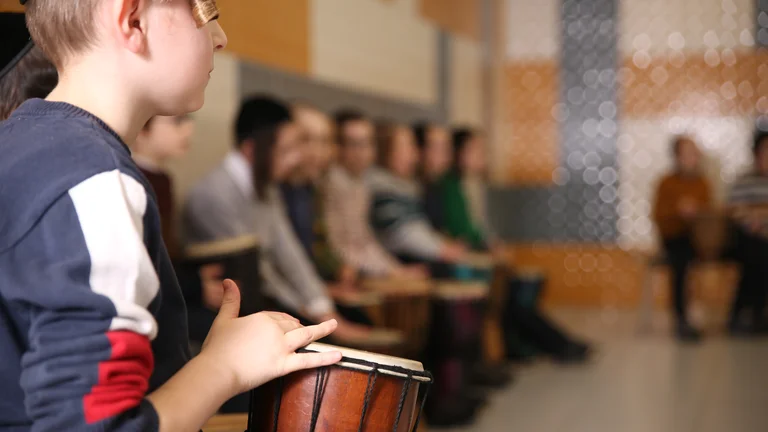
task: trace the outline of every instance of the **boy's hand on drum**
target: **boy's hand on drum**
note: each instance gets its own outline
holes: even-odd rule
[[[229,380],[233,395],[255,388],[273,379],[298,370],[320,367],[338,362],[342,355],[338,352],[296,354],[296,350],[328,335],[336,329],[338,323],[332,319],[318,325],[303,327],[298,320],[286,314],[274,312],[263,312],[239,318],[240,300],[239,289],[232,280],[225,280],[223,300],[218,314],[205,341],[200,355],[210,366],[212,371],[218,371],[223,379]]]
[[[358,341],[367,338],[371,333],[371,328],[367,326],[356,324],[345,319],[336,313],[326,315],[320,318],[324,321],[328,321],[331,320],[336,322],[337,326],[333,334],[333,338],[339,341]]]

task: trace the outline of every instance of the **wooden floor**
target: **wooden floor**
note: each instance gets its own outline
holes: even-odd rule
[[[518,371],[516,385],[494,395],[475,426],[454,431],[575,432],[756,432],[768,431],[768,339],[748,340],[734,340],[712,330],[703,343],[697,346],[682,346],[669,336],[664,315],[656,316],[654,333],[637,335],[635,314],[610,311],[559,311],[555,315],[559,321],[598,342],[599,353],[590,365],[564,368],[547,363],[540,363]],[[718,328],[720,323],[714,323],[711,328]]]

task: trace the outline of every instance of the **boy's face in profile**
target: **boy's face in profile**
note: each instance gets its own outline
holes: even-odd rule
[[[190,143],[190,139],[194,130],[194,124],[190,117],[186,116],[158,116],[153,118],[146,128],[141,132],[138,138],[138,142],[144,150],[150,153],[159,160],[166,160],[180,158],[188,151]]]
[[[214,52],[226,46],[226,36],[216,20],[211,21],[200,27],[194,14],[189,0],[164,0],[149,2],[144,11],[135,12],[142,18],[143,32],[136,35],[137,41],[127,40],[128,48],[134,48],[134,53],[138,55],[131,59],[131,67],[135,67],[135,75],[141,82],[141,91],[153,106],[157,107],[160,115],[178,115],[198,110],[203,105],[204,93],[214,67]],[[140,44],[135,47],[131,47],[132,43]],[[143,37],[144,46],[140,45]]]

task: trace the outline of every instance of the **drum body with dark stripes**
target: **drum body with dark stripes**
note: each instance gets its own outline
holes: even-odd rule
[[[333,366],[296,372],[270,382],[254,390],[251,398],[248,432],[287,432],[300,431],[329,432],[380,431],[409,432],[417,429],[419,416],[432,376],[425,371],[421,363],[405,359],[317,343],[312,343],[305,350],[311,352],[338,350],[342,352],[343,358],[341,362]]]

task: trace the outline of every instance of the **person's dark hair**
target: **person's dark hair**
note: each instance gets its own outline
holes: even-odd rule
[[[25,101],[32,98],[44,98],[54,89],[58,82],[58,75],[54,66],[37,47],[33,47],[7,74],[0,79],[0,120],[6,120],[14,110]]]
[[[364,113],[356,109],[351,108],[348,108],[337,111],[334,115],[334,120],[336,125],[337,137],[336,136],[338,145],[343,147],[346,144],[344,139],[344,129],[348,123],[359,121],[368,121],[369,119]]]
[[[692,140],[691,138],[685,135],[677,135],[672,138],[670,146],[670,150],[673,156],[676,158],[679,156],[681,147],[683,142]]]
[[[266,95],[258,95],[246,99],[241,105],[236,124],[236,136],[238,148],[247,142],[252,142],[254,151],[253,180],[258,199],[266,199],[266,189],[272,180],[273,166],[272,168],[274,150],[281,126],[292,121],[292,115],[290,109],[278,100]]]
[[[758,130],[754,132],[753,143],[753,148],[752,146],[753,155],[757,156],[757,154],[761,151],[762,147],[767,146],[768,144],[768,131],[762,130]]]
[[[461,127],[454,130],[452,134],[453,154],[453,170],[462,177],[464,174],[461,162],[463,155],[463,153],[468,143],[474,138],[477,133],[475,130],[467,127]]]
[[[424,151],[426,147],[428,134],[432,126],[432,124],[426,121],[421,121],[412,125],[412,129],[415,139],[416,145],[420,151]]]

